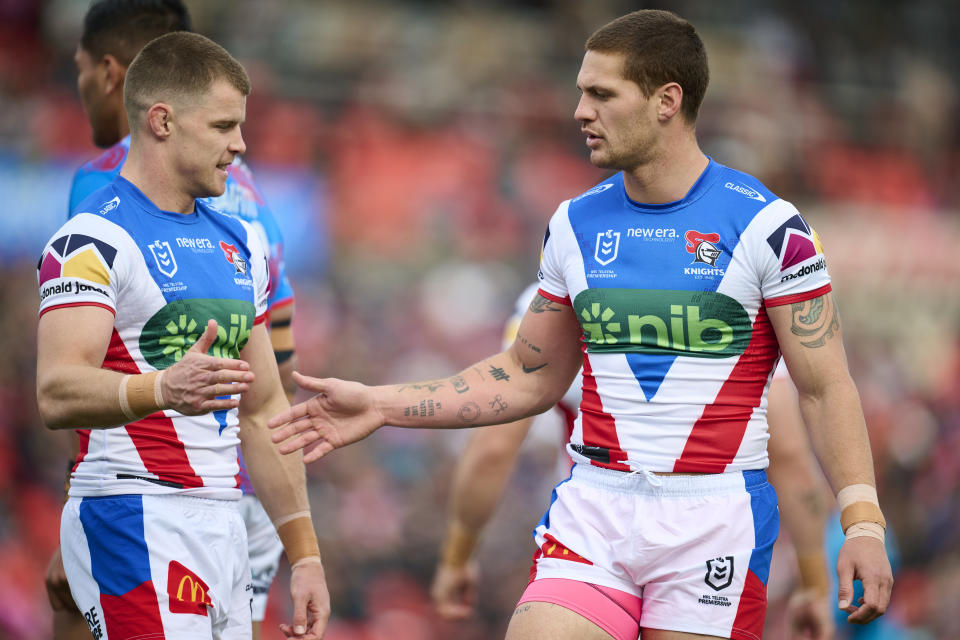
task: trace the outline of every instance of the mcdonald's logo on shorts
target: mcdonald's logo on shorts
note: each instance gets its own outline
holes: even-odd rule
[[[212,602],[210,598],[208,585],[194,573],[178,562],[170,561],[168,571],[167,589],[169,598],[170,613],[187,613],[208,616],[208,607],[212,607]]]

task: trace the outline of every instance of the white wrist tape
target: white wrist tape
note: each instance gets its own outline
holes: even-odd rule
[[[118,391],[120,410],[129,421],[133,421],[137,420],[137,416],[133,412],[130,406],[127,395],[127,386],[132,374],[126,374],[121,380]]]

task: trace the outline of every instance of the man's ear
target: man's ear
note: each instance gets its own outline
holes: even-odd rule
[[[674,117],[680,109],[683,96],[683,89],[678,83],[672,82],[664,85],[659,88],[656,93],[659,99],[657,106],[657,115],[659,120],[666,121]]]
[[[165,139],[169,137],[172,130],[171,123],[173,110],[170,105],[160,102],[152,105],[147,111],[147,121],[149,129],[154,136],[160,139]]]
[[[105,54],[100,63],[104,66],[104,92],[109,95],[115,91],[119,91],[121,96],[127,67],[119,62],[112,54]]]

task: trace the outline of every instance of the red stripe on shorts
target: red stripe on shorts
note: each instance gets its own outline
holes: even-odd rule
[[[101,593],[100,598],[108,638],[123,640],[137,638],[149,638],[153,640],[159,640],[165,637],[158,600],[152,581],[146,581],[121,596],[110,595]]]
[[[767,605],[766,592],[766,586],[753,571],[748,569],[743,590],[731,633],[731,640],[760,640],[763,630]]]
[[[675,462],[673,472],[722,473],[733,460],[740,447],[746,428],[755,408],[759,406],[770,373],[779,354],[777,341],[765,309],[761,307],[754,321],[752,337],[748,346],[737,362],[713,403],[707,405],[692,429],[681,455]]]

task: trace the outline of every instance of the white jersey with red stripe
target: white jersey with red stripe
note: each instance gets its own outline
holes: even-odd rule
[[[822,249],[816,235],[793,205],[775,196],[756,179],[712,161],[682,201],[648,206],[628,199],[620,173],[557,208],[545,235],[540,270],[540,295],[572,307],[583,329],[583,399],[568,449],[575,461],[614,469],[718,473],[767,467],[766,392],[780,352],[765,307],[808,301],[831,291]]]
[[[79,212],[60,228],[45,247],[38,268],[41,301],[40,314],[65,306],[98,305],[114,313],[114,327],[102,368],[133,374],[165,369],[177,362],[201,335],[211,317],[218,322],[218,337],[209,353],[218,357],[238,358],[255,324],[265,320],[268,279],[267,255],[258,234],[245,222],[221,213],[198,200],[194,212],[187,215],[159,210],[135,185],[120,177],[82,201]],[[80,430],[81,450],[70,484],[70,496],[181,493],[210,498],[236,499],[240,496],[237,477],[238,418],[236,409],[189,417],[168,409],[123,426]]]

